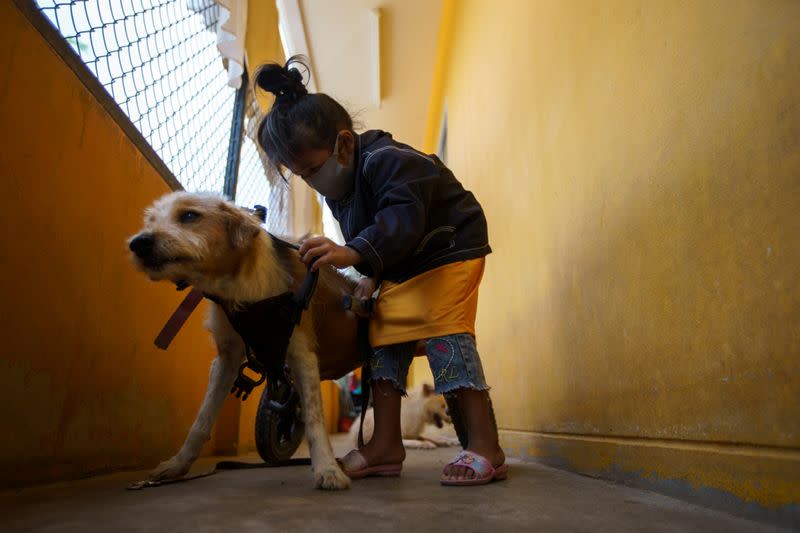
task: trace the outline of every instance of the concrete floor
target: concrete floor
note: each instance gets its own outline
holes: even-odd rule
[[[336,531],[406,531],[410,533],[445,530],[459,533],[494,531],[717,531],[734,532],[775,530],[765,525],[687,504],[658,494],[596,480],[534,464],[511,462],[510,479],[484,487],[462,488],[443,487],[438,484],[439,472],[458,450],[454,448],[429,451],[409,451],[402,477],[358,480],[349,491],[335,493],[312,490],[309,467],[221,472],[208,478],[138,491],[125,491],[126,484],[143,478],[146,472],[129,472],[0,493],[0,531],[135,532],[163,532]],[[192,472],[208,470],[215,460],[208,458],[200,460]],[[339,456],[347,451],[347,444],[338,440],[334,445]],[[257,461],[254,455],[243,459]]]

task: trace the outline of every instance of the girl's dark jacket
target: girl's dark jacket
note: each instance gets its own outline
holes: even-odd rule
[[[464,189],[462,185],[437,157],[423,154],[407,145],[394,141],[389,133],[372,130],[356,136],[354,189],[352,193],[339,201],[326,200],[339,224],[347,244],[359,252],[365,260],[355,268],[364,275],[396,282],[401,282],[445,264],[482,257],[492,252],[488,242],[487,224],[482,208],[472,193]]]

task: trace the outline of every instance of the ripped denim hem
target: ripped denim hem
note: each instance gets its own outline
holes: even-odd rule
[[[406,397],[407,395],[406,387],[401,385],[398,379],[396,378],[385,376],[372,376],[370,380],[370,386],[374,385],[375,381],[385,381],[391,384],[393,388],[400,392],[402,397]],[[376,391],[372,391],[373,396],[380,393],[380,391]]]
[[[435,394],[448,394],[462,390],[490,391],[491,387],[486,384],[479,385],[472,382],[465,383],[461,382],[454,382],[442,384],[435,383]]]

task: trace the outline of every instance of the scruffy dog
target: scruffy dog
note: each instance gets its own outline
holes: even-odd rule
[[[427,425],[434,425],[438,428],[443,428],[444,424],[452,424],[451,419],[447,412],[447,406],[444,396],[435,394],[433,388],[425,383],[420,389],[412,391],[402,399],[401,410],[401,432],[403,440],[403,444],[406,448],[431,449],[438,447],[454,446],[459,444],[458,439],[444,436],[422,435]],[[374,429],[374,416],[373,409],[369,408],[365,414],[363,430],[363,436],[365,444],[371,439]],[[357,417],[350,429],[349,438],[352,444],[356,445],[360,422]]]
[[[145,211],[143,230],[128,240],[134,264],[154,281],[163,280],[183,282],[235,305],[258,301],[299,287],[306,271],[295,250],[275,244],[254,215],[215,196],[176,191],[161,198]],[[300,397],[311,457],[315,488],[335,490],[349,488],[350,481],[337,464],[323,422],[320,388],[321,375],[328,379],[341,376],[353,367],[357,348],[357,322],[355,316],[341,308],[342,295],[352,292],[355,283],[342,276],[332,267],[321,268],[319,283],[310,307],[291,337],[287,357]],[[218,353],[212,364],[207,392],[183,446],[174,457],[162,463],[149,474],[155,481],[185,476],[210,436],[213,424],[244,360],[244,342],[231,325],[223,309],[212,302],[206,326],[212,334]],[[318,364],[318,353],[323,353],[323,361]]]

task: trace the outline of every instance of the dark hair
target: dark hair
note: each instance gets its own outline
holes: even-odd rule
[[[334,99],[323,93],[308,93],[303,81],[303,75],[298,66],[310,72],[305,56],[294,55],[282,66],[276,63],[262,65],[255,73],[254,79],[257,86],[275,95],[275,100],[270,110],[262,120],[257,129],[257,141],[279,173],[282,165],[292,162],[306,149],[332,149],[339,131],[353,129],[353,122],[349,113]]]

